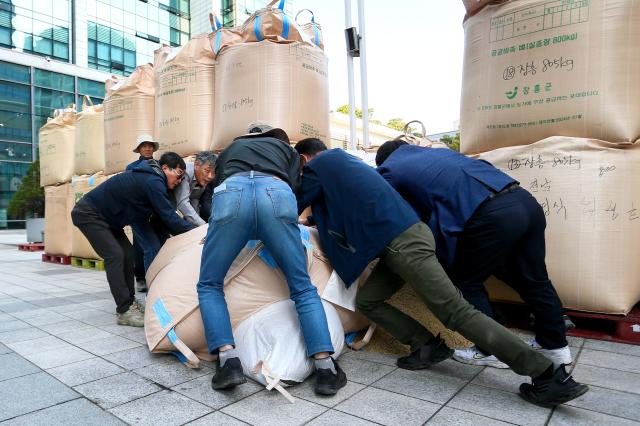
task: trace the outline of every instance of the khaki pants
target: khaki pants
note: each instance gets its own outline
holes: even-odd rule
[[[385,302],[406,283],[410,283],[418,295],[430,310],[448,329],[456,331],[469,340],[490,352],[513,369],[517,374],[537,377],[552,365],[551,361],[531,348],[512,332],[477,310],[466,301],[460,292],[452,283],[438,262],[435,253],[435,241],[429,228],[421,221],[402,233],[386,246],[380,257],[380,261],[365,284],[359,291],[357,298],[357,308],[371,320],[382,327],[402,343],[410,345],[413,352],[434,336],[415,320]]]

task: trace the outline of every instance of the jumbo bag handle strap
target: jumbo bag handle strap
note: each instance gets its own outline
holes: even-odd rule
[[[221,39],[222,33],[220,30],[222,29],[222,25],[218,19],[216,13],[209,13],[209,18],[212,30],[214,34],[212,39],[210,37],[211,47],[213,52],[217,55],[220,49]]]
[[[284,39],[288,39],[290,26],[289,19],[284,12],[285,0],[272,0],[266,7],[266,9],[270,9],[279,1],[277,8],[282,12],[283,26],[281,35]],[[254,33],[258,41],[263,41],[263,37],[260,31],[260,27],[261,19],[260,15],[256,15],[254,23]]]
[[[395,140],[403,140],[409,143],[414,144],[420,146],[422,141],[426,139],[426,128],[422,122],[418,120],[413,120],[407,123],[406,123],[403,129],[403,134],[395,138]],[[410,133],[410,125],[414,123],[418,123],[422,128],[422,138],[417,137]]]
[[[298,18],[301,13],[306,11],[310,13],[311,15],[310,24],[311,22],[312,26],[314,33],[314,44],[319,47],[320,41],[320,36],[319,32],[318,27],[315,23],[315,17],[314,12],[309,9],[301,9],[295,16],[295,20],[296,24],[300,25],[299,21],[298,23]]]
[[[87,102],[88,100],[89,106],[93,107],[94,105],[94,104],[89,95],[84,95],[83,98],[82,105],[83,111],[87,106]]]

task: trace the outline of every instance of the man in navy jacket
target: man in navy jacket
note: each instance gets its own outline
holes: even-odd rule
[[[419,369],[426,368],[451,356],[452,352],[440,337],[435,337],[419,323],[386,302],[397,291],[408,281],[431,311],[446,327],[489,350],[519,374],[532,376],[533,384],[523,383],[519,389],[523,397],[534,404],[553,406],[575,398],[588,390],[586,386],[573,381],[562,366],[555,368],[551,361],[530,347],[501,325],[472,307],[450,281],[436,258],[434,237],[426,224],[422,223],[412,208],[374,169],[340,149],[328,150],[318,139],[304,139],[295,146],[304,164],[301,188],[298,195],[298,212],[311,205],[313,222],[317,225],[323,250],[338,274],[347,285],[351,284],[371,261],[379,256],[379,261],[368,280],[358,291],[357,306],[360,311],[403,343],[411,346],[411,355],[398,359],[398,366],[407,369]]]
[[[153,160],[153,153],[159,149],[159,144],[150,134],[141,134],[137,138],[133,152],[139,154],[139,158],[127,165],[126,170],[132,170],[141,163],[149,160]],[[136,280],[137,291],[142,292],[146,292],[147,288],[145,276],[146,270],[144,259],[144,251],[135,235],[133,237],[133,247],[135,255],[134,266],[134,272]],[[159,221],[152,218],[151,223],[157,235],[156,241],[152,241],[152,244],[146,243],[145,247],[148,251],[154,249],[156,254],[168,236],[165,229]],[[148,253],[147,257],[151,256]]]
[[[513,179],[485,161],[472,159],[451,150],[412,146],[403,141],[389,141],[381,146],[376,157],[379,172],[408,202],[434,233],[438,255],[453,282],[476,309],[493,318],[494,313],[483,283],[493,274],[516,290],[533,311],[536,319],[536,338],[528,342],[558,365],[572,362],[566,338],[562,304],[548,276],[545,263],[545,215],[537,201]],[[453,358],[464,363],[507,368],[485,348],[473,347],[456,351]]]
[[[132,170],[121,173],[107,180],[83,197],[76,205],[71,214],[73,222],[85,236],[98,255],[104,259],[108,283],[116,304],[117,319],[118,324],[142,327],[144,323],[143,310],[135,300],[133,265],[133,248],[122,228],[127,225],[134,227],[139,224],[147,223],[152,213],[158,216],[173,234],[179,234],[192,229],[196,226],[179,217],[169,200],[167,190],[176,186],[184,174],[185,163],[176,153],[169,152],[162,155],[160,162],[142,162]]]

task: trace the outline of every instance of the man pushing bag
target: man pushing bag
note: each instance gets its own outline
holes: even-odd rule
[[[216,169],[216,186],[213,197],[213,206],[202,254],[200,277],[197,287],[201,313],[209,352],[220,356],[212,382],[213,390],[230,388],[246,382],[236,348],[223,289],[224,279],[231,264],[249,240],[259,239],[263,242],[284,274],[300,321],[308,356],[313,356],[316,369],[315,393],[333,396],[347,381],[345,374],[329,355],[334,352],[322,303],[306,272],[306,258],[297,223],[298,217],[294,191],[300,184],[300,162],[298,154],[290,147],[288,136],[284,131],[266,124],[256,123],[249,126],[248,133],[237,138],[219,156]]]

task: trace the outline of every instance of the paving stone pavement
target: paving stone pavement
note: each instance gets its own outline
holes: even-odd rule
[[[640,424],[640,347],[573,338],[569,341],[575,358],[574,377],[590,385],[591,391],[575,401],[553,410],[536,407],[521,400],[517,394],[518,384],[528,379],[509,371],[463,365],[450,359],[426,371],[415,372],[397,369],[394,358],[380,353],[347,351],[339,361],[349,377],[348,385],[336,397],[318,397],[312,391],[312,379],[289,389],[297,399],[294,404],[254,383],[249,383],[229,392],[215,392],[210,389],[211,365],[192,371],[168,355],[149,354],[141,330],[115,325],[114,305],[103,272],[41,262],[41,253],[19,252],[15,246],[0,244],[0,424],[15,425],[234,425],[238,424],[273,425],[362,425],[377,424],[400,425],[623,425]]]

